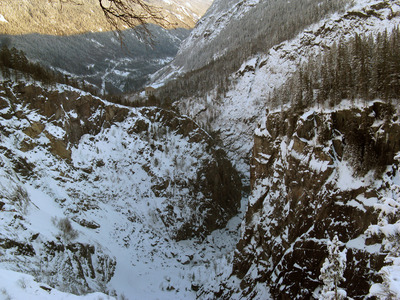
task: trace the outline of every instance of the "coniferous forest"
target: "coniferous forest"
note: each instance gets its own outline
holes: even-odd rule
[[[0,49],[0,70],[3,77],[9,79],[13,76],[14,80],[17,81],[23,77],[30,77],[27,79],[32,79],[43,83],[49,85],[57,83],[67,84],[73,87],[81,89],[95,95],[99,94],[96,87],[88,84],[83,80],[78,80],[45,67],[38,63],[28,60],[24,52],[15,48],[9,48],[4,44]]]
[[[310,1],[306,0],[294,1],[285,1],[275,0],[260,3],[260,7],[254,8],[254,18],[245,21],[239,18],[226,28],[209,44],[206,51],[202,48],[190,50],[193,59],[188,60],[188,55],[181,57],[177,56],[175,60],[179,63],[181,59],[186,59],[185,66],[190,70],[175,80],[169,82],[157,91],[157,96],[167,99],[172,98],[177,99],[195,95],[200,96],[217,86],[219,95],[229,88],[229,75],[238,70],[243,61],[249,57],[258,53],[265,53],[273,46],[292,38],[307,26],[320,20],[330,13],[343,10],[352,1],[348,0]],[[225,38],[230,35],[236,43],[232,44],[230,39]],[[277,18],[283,14],[286,18]]]
[[[276,106],[289,103],[300,109],[316,104],[328,104],[332,106],[337,104],[343,99],[353,100],[357,99],[368,100],[379,99],[390,102],[398,98],[400,91],[400,29],[396,28],[391,32],[386,31],[382,34],[372,35],[363,35],[355,34],[353,38],[346,42],[339,41],[323,54],[300,67],[293,77],[283,86],[274,92],[269,101]]]

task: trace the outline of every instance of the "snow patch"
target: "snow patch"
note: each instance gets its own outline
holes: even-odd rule
[[[56,299],[71,300],[110,300],[115,298],[99,292],[89,294],[81,296],[65,293],[51,287],[46,284],[35,281],[33,276],[21,273],[3,269],[0,269],[0,299],[19,299],[42,300],[52,300]]]
[[[0,14],[0,22],[7,23],[8,23],[8,22],[2,14]]]

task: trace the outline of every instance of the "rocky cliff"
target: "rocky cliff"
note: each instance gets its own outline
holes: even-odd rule
[[[241,197],[241,184],[237,173],[210,136],[190,119],[178,116],[173,112],[155,108],[134,109],[111,104],[82,91],[60,84],[48,86],[22,79],[17,82],[3,81],[0,87],[0,112],[1,204],[0,219],[3,229],[0,235],[1,268],[32,274],[38,280],[64,291],[80,294],[90,291],[101,291],[110,294],[121,293],[119,282],[123,280],[135,280],[145,268],[140,264],[163,265],[157,276],[173,262],[181,272],[190,272],[189,264],[193,258],[197,264],[208,256],[197,257],[197,247],[206,248],[201,242],[214,230],[223,228],[238,211]],[[170,275],[168,285],[191,285],[190,276],[183,281]],[[139,288],[147,291],[154,280],[147,281]],[[188,246],[176,242],[193,239]],[[126,272],[138,275],[124,278]],[[187,294],[194,292],[189,288]],[[161,278],[158,285],[165,279]]]
[[[327,244],[336,234],[341,242],[341,249],[347,248],[347,262],[344,276],[346,280],[340,285],[352,299],[363,299],[368,295],[372,282],[381,282],[380,271],[390,250],[382,244],[385,235],[374,229],[378,223],[382,225],[382,210],[386,212],[388,197],[394,206],[398,205],[399,199],[397,194],[399,173],[400,127],[396,105],[377,101],[358,105],[344,102],[334,109],[312,108],[306,111],[285,110],[267,112],[255,134],[251,172],[252,192],[242,229],[242,237],[235,251],[232,274],[239,281],[228,280],[225,284],[232,287],[228,293],[225,288],[214,293],[227,299],[237,293],[248,299],[261,299],[266,285],[274,299],[307,299],[317,297],[323,283],[319,277],[321,267],[328,255]],[[392,218],[385,224],[397,224],[397,218]],[[236,289],[231,286],[233,281],[241,287]]]

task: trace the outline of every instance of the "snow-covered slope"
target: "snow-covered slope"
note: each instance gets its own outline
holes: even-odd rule
[[[260,1],[258,0],[246,1],[230,0],[226,1],[214,1],[208,11],[198,23],[190,35],[181,46],[177,55],[173,63],[168,66],[165,70],[161,70],[159,74],[154,75],[157,80],[160,76],[163,81],[178,74],[202,67],[211,61],[223,52],[223,48],[228,46],[233,47],[237,45],[229,45],[230,38],[224,39],[228,44],[223,46],[219,46],[221,36],[229,26],[238,26],[237,31],[239,32],[243,29],[240,27],[240,19],[252,8]],[[165,73],[168,75],[160,75]]]
[[[201,273],[218,273],[217,261],[229,258],[237,237],[238,218],[233,220],[224,228],[227,223],[238,211],[241,196],[240,181],[221,149],[213,145],[213,140],[191,120],[157,108],[132,109],[107,103],[89,94],[64,85],[44,86],[24,80],[17,83],[3,82],[0,91],[0,160],[1,166],[0,219],[2,230],[0,234],[0,268],[30,274],[39,282],[43,282],[62,291],[80,294],[96,290],[112,295],[124,295],[130,299],[189,299],[195,297],[195,292],[206,278]],[[11,295],[14,291],[1,282],[0,288]]]
[[[185,98],[176,103],[181,113],[189,115],[200,123],[207,124],[207,127],[214,131],[219,132],[230,157],[240,171],[249,175],[249,162],[252,146],[252,137],[258,120],[268,105],[267,101],[270,94],[284,83],[297,70],[298,66],[328,49],[335,42],[347,40],[353,37],[355,33],[377,34],[378,32],[389,31],[400,24],[400,3],[396,1],[385,2],[382,6],[381,1],[360,1],[344,13],[332,15],[309,27],[292,39],[275,46],[266,53],[257,55],[244,62],[237,72],[230,76],[230,82],[228,90],[222,94],[218,94],[216,89],[203,97],[195,97]]]
[[[115,298],[99,292],[89,294],[81,296],[78,296],[61,292],[45,284],[35,281],[33,276],[22,273],[1,269],[0,272],[0,277],[1,285],[0,296],[3,299],[24,299],[41,300],[54,299],[77,300],[98,300],[102,299],[107,300],[115,299]]]
[[[236,19],[240,19],[242,15],[260,1],[244,1],[230,0],[228,1],[214,1],[209,9],[196,25],[189,37],[182,44],[173,62],[168,65],[153,75],[151,79],[153,86],[158,86],[171,79],[178,77],[179,75],[194,69],[199,68],[205,65],[209,62],[213,60],[213,56],[219,57],[216,47],[213,47],[213,43],[218,44],[217,38],[220,37],[221,33],[230,23]],[[229,38],[225,40],[229,43]]]

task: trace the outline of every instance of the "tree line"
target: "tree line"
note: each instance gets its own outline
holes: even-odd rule
[[[44,67],[38,63],[31,62],[26,56],[24,52],[13,47],[11,49],[4,45],[0,48],[0,70],[4,78],[19,81],[23,76],[36,81],[39,81],[47,85],[50,85],[58,83],[64,84],[86,91],[94,95],[98,95],[98,90],[93,86],[88,84],[83,80],[78,80],[69,76]]]
[[[15,48],[9,48],[4,44],[0,49],[0,71],[3,77],[17,82],[24,78],[30,80],[37,81],[49,86],[54,85],[58,83],[67,85],[90,93],[95,96],[100,96],[104,99],[110,102],[133,107],[152,106],[156,106],[170,109],[172,102],[168,99],[161,99],[151,96],[144,100],[132,101],[122,95],[116,95],[106,94],[100,95],[98,88],[84,81],[47,68],[38,63],[31,62],[26,56],[24,52]]]
[[[378,98],[389,102],[399,98],[400,92],[400,30],[397,26],[390,33],[386,30],[376,35],[361,35],[356,33],[350,40],[336,43],[325,53],[301,66],[291,79],[269,97],[269,103],[276,106],[289,103],[294,107],[302,109],[315,104],[327,104],[334,106],[344,99],[362,99],[366,101]]]
[[[231,83],[229,76],[236,71],[247,58],[261,52],[265,53],[273,46],[292,38],[306,27],[318,21],[329,13],[342,11],[352,0],[332,0],[312,1],[308,0],[288,1],[273,0],[271,1],[264,1],[252,8],[245,18],[239,18],[232,20],[226,28],[205,47],[194,46],[187,51],[191,52],[179,55],[174,59],[179,65],[184,65],[186,69],[191,70],[178,78],[169,82],[157,91],[157,97],[178,99],[185,97],[204,95],[215,87],[220,95],[227,91]],[[216,54],[221,56],[214,59]]]

